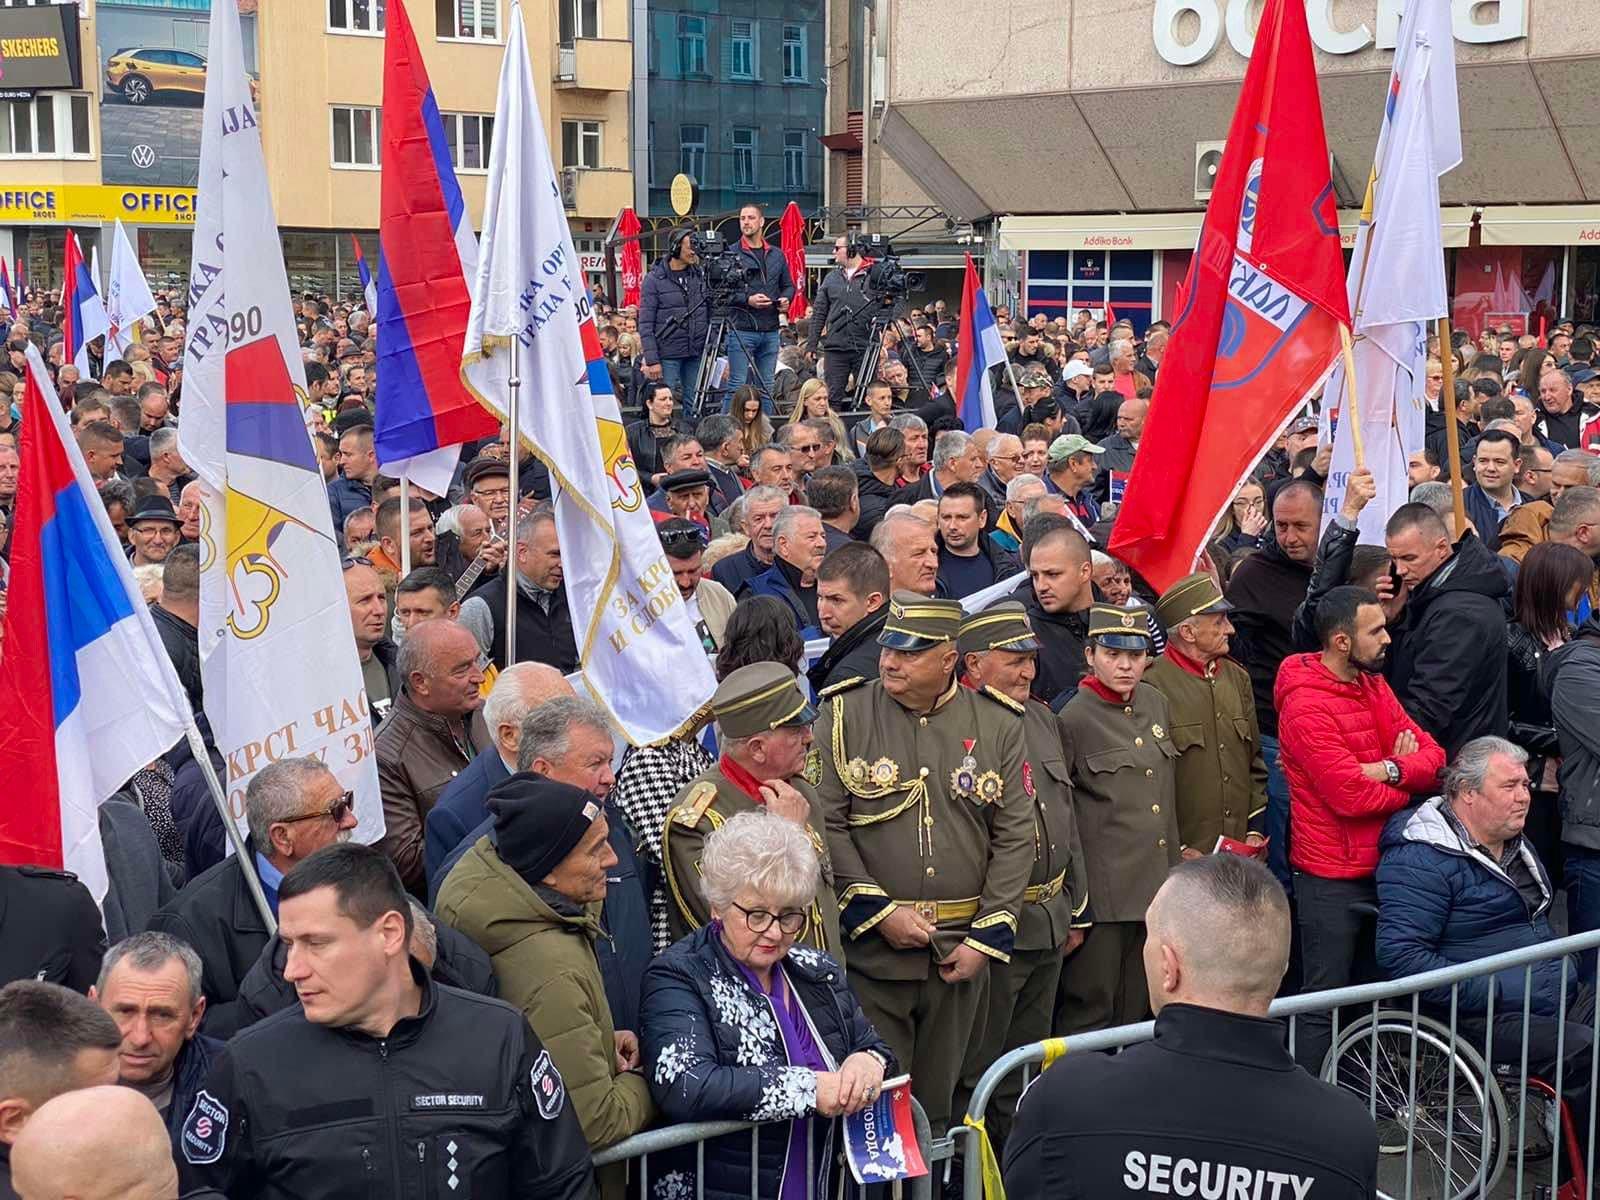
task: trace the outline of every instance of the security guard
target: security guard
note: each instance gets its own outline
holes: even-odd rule
[[[374,847],[339,842],[307,856],[286,875],[279,890],[279,933],[288,950],[284,971],[301,1002],[238,1033],[216,1057],[177,1137],[182,1189],[213,1187],[236,1200],[344,1200],[351,1197],[471,1196],[476,1200],[592,1200],[596,1193],[590,1153],[560,1072],[520,1011],[500,1001],[437,984],[410,954],[411,908],[395,867]]]
[[[1265,866],[1223,853],[1183,863],[1161,887],[1148,912],[1149,942],[1142,979],[1157,1013],[1153,1039],[1116,1055],[1066,1054],[1025,1093],[1005,1154],[1004,1184],[1008,1194],[1035,1200],[1117,1200],[1161,1196],[1305,1200],[1365,1200],[1377,1194],[1378,1138],[1364,1100],[1297,1069],[1286,1050],[1283,1023],[1267,1016],[1289,957],[1289,911],[1284,891]]]
[[[961,1095],[967,1096],[981,1074],[1006,1051],[1050,1037],[1053,1009],[1063,963],[1081,944],[1091,922],[1086,869],[1078,830],[1069,770],[1057,720],[1046,705],[1029,697],[1039,647],[1021,602],[1005,600],[963,620],[958,641],[965,684],[974,688],[993,687],[1024,706],[1025,757],[1022,789],[1034,808],[1034,869],[1024,896],[1011,962],[990,964],[990,1002],[972,1041]],[[1004,1080],[991,1106],[989,1129],[1002,1137],[1021,1081],[1015,1074]]]
[[[866,1014],[913,1077],[912,1087],[938,1137],[947,1126],[969,1039],[988,992],[987,964],[1009,961],[1017,929],[1017,915],[1033,865],[1033,814],[1023,782],[1024,747],[1020,705],[1001,692],[960,688],[955,676],[960,603],[897,590],[880,634],[880,679],[869,682],[855,678],[826,689],[819,729],[825,741],[818,793],[833,862],[851,984]]]
[[[1164,653],[1150,666],[1145,680],[1165,696],[1170,706],[1172,740],[1179,753],[1177,765],[1177,815],[1182,854],[1187,858],[1214,851],[1220,835],[1257,846],[1265,845],[1266,774],[1249,674],[1227,656],[1233,628],[1227,614],[1232,609],[1212,575],[1198,571],[1173,584],[1158,600],[1155,615],[1170,635]]]
[[[90,892],[73,873],[36,866],[0,866],[0,986],[18,979],[42,980],[85,993],[97,978],[106,944],[100,912]]]
[[[812,742],[811,725],[817,714],[792,671],[778,663],[762,662],[740,668],[727,675],[715,692],[711,703],[721,731],[722,756],[719,762],[696,777],[678,795],[668,812],[662,835],[662,855],[670,897],[669,926],[674,940],[687,935],[711,919],[700,885],[700,858],[706,837],[736,814],[765,808],[805,826],[823,867],[817,895],[799,942],[838,956],[841,951],[838,905],[833,888],[832,871],[815,794],[801,774]]]
[[[1151,636],[1147,611],[1096,603],[1090,611],[1086,657],[1089,672],[1058,716],[1063,745],[1069,750],[1076,809],[1096,918],[1080,949],[1063,966],[1056,1016],[1057,1035],[1141,1021],[1150,1015],[1142,962],[1145,911],[1171,866],[1180,859],[1175,807],[1176,749],[1171,738],[1169,705],[1161,694],[1141,680],[1150,660]]]

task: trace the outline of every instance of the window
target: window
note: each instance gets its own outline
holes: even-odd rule
[[[785,130],[783,148],[785,189],[792,192],[806,190],[806,181],[805,152],[807,141],[807,130]]]
[[[371,107],[333,106],[331,110],[332,128],[332,164],[336,167],[376,169],[379,165],[379,148],[381,140],[381,111]]]
[[[493,115],[445,113],[441,115],[453,165],[458,171],[479,172],[487,170],[492,142]]]
[[[753,21],[742,19],[735,19],[730,22],[730,76],[735,79],[753,79],[755,75],[755,62],[756,58],[754,28]]]
[[[806,77],[806,52],[803,26],[796,24],[784,24],[782,34],[783,66],[783,78],[785,82],[803,82]]]
[[[499,35],[498,18],[498,0],[435,0],[438,37],[444,40],[467,39],[496,41]]]
[[[569,45],[579,38],[594,39],[599,37],[599,11],[598,0],[560,0],[559,15],[559,37],[561,45]]]
[[[328,31],[368,34],[381,34],[385,29],[386,0],[328,0]]]
[[[703,184],[706,180],[705,176],[707,127],[703,125],[683,125],[680,130],[680,172]]]
[[[706,18],[700,16],[680,15],[678,27],[679,68],[681,76],[707,75]]]
[[[597,168],[601,166],[601,123],[596,121],[578,120],[565,120],[561,122],[562,144],[562,165],[568,167]]]
[[[91,156],[90,119],[90,97],[84,94],[47,93],[29,100],[0,103],[0,158],[46,158],[65,159]]]
[[[754,189],[756,185],[756,145],[757,131],[753,128],[733,128],[732,133],[732,159],[733,187],[739,189]]]

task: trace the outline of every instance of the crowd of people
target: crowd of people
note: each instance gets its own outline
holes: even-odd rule
[[[1177,1046],[1239,971],[1242,1021],[1262,1022],[1273,994],[1416,972],[1550,939],[1563,888],[1567,929],[1600,928],[1600,458],[1592,452],[1595,330],[1557,321],[1546,347],[1502,329],[1433,349],[1427,443],[1410,457],[1411,500],[1388,518],[1383,545],[1361,544],[1356,523],[1378,488],[1362,469],[1323,528],[1329,452],[1311,410],[1290,421],[1219,521],[1194,573],[1158,591],[1107,552],[1169,339],[1167,326],[997,312],[1009,360],[994,371],[997,425],[969,434],[955,413],[956,311],[877,294],[862,245],[842,236],[808,317],[788,319],[795,283],[752,206],[734,252],[749,264],[715,386],[696,388],[705,332],[694,238],[675,238],[635,307],[600,306],[600,339],[629,423],[626,440],[679,595],[718,677],[710,729],[625,751],[607,714],[571,684],[580,661],[548,471],[507,433],[464,449],[452,489],[402,502],[372,449],[377,366],[371,316],[357,303],[309,296],[298,305],[309,429],[325,479],[374,733],[386,831],[375,847],[352,845],[353,798],[316,758],[283,757],[253,775],[245,794],[246,855],[228,856],[221,818],[187,747],[151,747],[151,763],[100,808],[111,890],[102,909],[72,876],[40,867],[0,867],[0,983],[0,1071],[0,1172],[22,1196],[296,1195],[623,1196],[627,1165],[592,1169],[591,1155],[655,1124],[711,1120],[780,1122],[773,1136],[717,1138],[695,1155],[652,1157],[651,1196],[749,1196],[833,1194],[836,1124],[905,1073],[936,1135],[958,1122],[980,1073],[1008,1048],[1148,1018]],[[196,712],[206,703],[197,647],[200,491],[177,449],[186,309],[166,296],[126,359],[65,365],[54,297],[35,295],[11,327],[0,396],[18,396],[27,341],[43,350],[74,433]],[[1568,1098],[1586,1096],[1590,1043],[1578,970],[1528,975],[1534,1054],[1564,1061]],[[1019,1102],[1003,1088],[988,1124],[1019,1179],[1044,1179],[1053,1088]],[[128,1190],[84,1190],[51,1164],[101,1139],[171,1143]],[[1494,1022],[1496,1062],[1521,1048],[1525,976],[1519,969],[1460,993],[1462,1019]],[[1453,355],[1468,526],[1455,529],[1448,475],[1440,354]],[[0,515],[16,495],[18,407],[0,403]],[[1312,1018],[1293,1055],[1318,1074],[1333,1032]],[[507,661],[506,593],[517,588],[515,661]],[[1329,1118],[1353,1145],[1364,1136],[1343,1109]]]

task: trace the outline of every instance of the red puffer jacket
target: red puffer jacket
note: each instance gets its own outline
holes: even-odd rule
[[[1373,876],[1379,860],[1379,841],[1387,817],[1410,802],[1414,793],[1432,794],[1446,759],[1442,748],[1406,712],[1382,675],[1364,674],[1347,684],[1325,668],[1318,653],[1292,655],[1281,663],[1273,696],[1279,717],[1280,760],[1290,790],[1291,826],[1290,861],[1294,868],[1322,878],[1351,879]],[[1368,780],[1359,765],[1393,758],[1401,770],[1400,786]],[[1418,750],[1404,757],[1392,754],[1397,736],[1407,729],[1417,738]]]

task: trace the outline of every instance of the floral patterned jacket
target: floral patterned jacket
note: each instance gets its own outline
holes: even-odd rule
[[[641,1002],[643,1068],[654,1099],[665,1120],[674,1123],[726,1120],[773,1122],[812,1116],[816,1110],[816,1074],[808,1068],[791,1066],[769,1000],[749,984],[723,946],[715,925],[707,925],[672,945],[652,962],[644,977]],[[835,1067],[851,1054],[870,1049],[884,1056],[894,1074],[894,1059],[848,988],[842,966],[827,954],[798,945],[788,953],[782,967],[809,1020],[814,1038]],[[705,1196],[749,1197],[751,1136],[737,1133],[708,1142],[705,1155]],[[789,1140],[781,1127],[756,1138],[761,1196],[777,1196]],[[688,1179],[676,1172],[656,1178],[652,1194],[662,1200],[694,1194]],[[812,1161],[827,1169],[833,1121],[811,1122],[816,1147]]]

